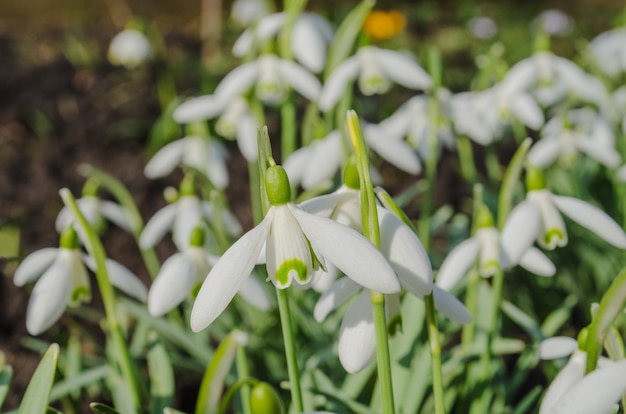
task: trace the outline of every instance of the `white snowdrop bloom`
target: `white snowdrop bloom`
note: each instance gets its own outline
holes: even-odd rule
[[[323,86],[318,103],[320,110],[325,112],[333,108],[343,94],[348,83],[358,78],[358,86],[362,93],[366,95],[383,94],[390,90],[393,81],[409,89],[429,89],[432,85],[432,80],[423,68],[409,55],[391,50],[383,49],[373,46],[367,46],[359,49],[355,55],[342,62],[330,75]]]
[[[111,41],[108,52],[108,57],[112,64],[124,66],[129,69],[135,68],[150,58],[151,47],[147,37],[141,32],[136,30],[128,29],[117,34]]]
[[[548,388],[540,406],[539,414],[576,414],[599,413],[610,413],[622,394],[626,391],[626,360],[614,362],[604,358],[600,358],[597,369],[586,375],[585,372],[587,353],[575,348],[568,362],[559,372]],[[564,346],[571,349],[571,344]],[[564,352],[558,356],[564,356]]]
[[[110,221],[119,227],[131,233],[134,225],[131,221],[130,216],[124,207],[114,202],[101,199],[95,196],[84,196],[76,201],[79,209],[91,226],[98,227],[105,219]],[[69,226],[76,220],[71,210],[65,205],[57,216],[55,224],[56,231],[60,233]]]
[[[258,126],[246,100],[239,96],[234,96],[230,99],[223,99],[213,95],[205,95],[188,100],[176,108],[173,114],[174,121],[181,123],[189,123],[219,117],[216,124],[216,133],[229,140],[236,139],[239,149],[248,162],[257,161],[257,132]]]
[[[484,277],[492,277],[499,269],[506,270],[518,264],[531,272],[541,276],[553,276],[556,270],[554,264],[538,249],[531,247],[537,236],[537,230],[527,228],[538,222],[539,212],[533,208],[524,208],[516,210],[515,214],[511,214],[501,233],[494,227],[492,215],[485,206],[479,212],[477,232],[473,236],[457,245],[448,255],[442,264],[435,282],[440,288],[450,291],[456,285],[474,263],[478,262],[478,270],[480,275]]]
[[[483,16],[473,18],[468,21],[467,26],[470,32],[475,38],[483,40],[487,40],[493,38],[497,33],[498,29],[496,24],[494,20],[488,17]]]
[[[198,227],[194,230],[197,237],[192,236],[192,242],[183,250],[174,254],[164,262],[148,293],[148,310],[151,315],[157,317],[164,315],[184,301],[202,282],[214,264],[218,261],[219,257],[208,254],[204,249],[204,236],[202,228]],[[252,274],[238,293],[253,306],[261,310],[266,310],[270,308],[271,302],[267,293],[259,281]]]
[[[188,136],[167,144],[158,151],[145,166],[144,173],[148,178],[153,179],[166,176],[174,170],[178,165],[186,165],[206,174],[207,178],[212,182],[214,186],[220,189],[224,189],[228,185],[229,179],[226,165],[226,161],[229,155],[225,147],[217,139],[209,139],[196,136]]]
[[[55,323],[61,316],[68,306],[75,307],[91,299],[91,290],[86,265],[94,270],[95,266],[93,259],[83,255],[78,246],[78,237],[71,226],[63,231],[59,248],[46,248],[33,252],[22,261],[16,270],[14,276],[14,282],[18,287],[30,282],[37,281],[30,297],[26,313],[26,326],[29,333],[33,335],[39,335]],[[139,279],[122,265],[112,260],[106,259],[106,268],[111,284],[129,295],[144,302],[147,295],[147,289]]]
[[[167,205],[160,210],[147,222],[139,239],[140,248],[151,248],[168,232],[172,233],[173,240],[178,250],[182,251],[189,245],[193,230],[198,226],[202,226],[208,232],[205,221],[214,222],[219,219],[223,220],[224,228],[227,234],[231,236],[237,236],[241,234],[242,228],[233,214],[227,208],[220,211],[221,217],[216,217],[213,204],[207,201],[201,200],[190,190],[182,187],[180,198],[175,202]],[[205,240],[209,246],[212,240]]]
[[[611,77],[617,77],[624,72],[626,72],[626,28],[622,27],[605,32],[599,35],[590,42],[589,47],[590,54],[595,61],[599,69]]]
[[[489,125],[489,123],[493,124],[493,120],[490,120],[492,111],[488,104],[489,100],[485,99],[479,92],[463,92],[452,95],[449,102],[450,116],[454,130],[461,134],[466,135],[475,142],[481,145],[488,145],[492,143],[496,137],[497,132],[496,125]]]
[[[268,277],[277,288],[284,289],[294,283],[305,286],[311,282],[315,259],[323,266],[333,264],[354,281],[367,288],[382,293],[396,293],[400,291],[400,285],[393,270],[381,252],[359,233],[332,220],[307,213],[290,201],[290,184],[286,173],[282,167],[273,164],[265,173],[266,188],[270,207],[264,219],[258,225],[243,236],[226,251],[207,276],[198,294],[191,313],[191,327],[193,331],[200,331],[210,324],[220,315],[249,276],[264,247]]]
[[[498,131],[504,126],[516,121],[534,130],[539,130],[543,125],[545,121],[543,113],[539,105],[530,93],[520,88],[515,83],[505,80],[484,91],[479,92],[476,109],[482,111],[482,119],[487,122],[486,128],[492,131],[492,135],[497,135]]]
[[[549,9],[541,12],[534,23],[540,25],[544,32],[551,35],[560,36],[565,36],[571,33],[573,29],[573,22],[570,16],[558,9]]]
[[[321,72],[325,65],[328,45],[332,40],[334,34],[330,23],[323,17],[315,13],[305,12],[298,17],[293,26],[291,36],[291,50],[296,60],[311,72],[317,73]],[[237,57],[244,57],[257,50],[268,40],[276,36],[286,23],[287,17],[285,13],[275,13],[261,18],[255,26],[247,29],[236,41],[233,46],[233,54]]]
[[[232,5],[231,10],[231,19],[240,26],[247,27],[269,13],[269,8],[267,0],[235,0]]]
[[[557,160],[564,166],[571,166],[581,152],[609,168],[617,168],[621,163],[621,158],[615,146],[615,137],[611,126],[604,116],[590,108],[582,108],[571,110],[565,115],[558,115],[549,120],[541,132],[542,137],[530,150],[527,155],[530,162],[539,169],[547,167]]]
[[[227,74],[218,85],[214,93],[219,99],[230,100],[237,96],[241,96],[244,92],[253,87],[256,95],[264,103],[272,105],[282,103],[286,97],[288,90],[292,88],[310,101],[317,101],[321,88],[321,84],[317,78],[304,68],[295,62],[282,59],[275,55],[269,54],[263,54],[255,60],[237,67]]]
[[[626,249],[626,234],[622,229],[608,214],[596,207],[582,200],[572,197],[556,195],[545,187],[540,171],[530,165],[527,171],[527,186],[528,190],[526,198],[511,211],[511,215],[520,214],[526,210],[535,209],[539,214],[527,214],[526,225],[519,231],[534,232],[540,246],[549,250],[565,246],[568,240],[565,226],[561,213],[565,214],[571,219],[594,233],[599,237],[611,244],[622,249]]]

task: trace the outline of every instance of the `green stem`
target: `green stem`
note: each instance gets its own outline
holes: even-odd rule
[[[276,289],[283,337],[287,362],[288,373],[290,382],[290,390],[293,404],[297,412],[300,413],[304,411],[302,394],[301,390],[299,373],[296,355],[296,347],[288,296],[286,289]]]
[[[252,212],[253,220],[255,224],[259,223],[263,218],[262,200],[261,196],[260,181],[260,174],[258,164],[257,162],[248,162],[248,170],[250,186],[250,194],[251,198]]]
[[[432,360],[433,386],[433,391],[435,414],[444,414],[445,412],[443,381],[442,372],[441,349],[438,326],[436,318],[436,314],[433,294],[429,294],[424,297],[424,301],[426,306],[426,315],[430,352]]]
[[[241,394],[242,414],[251,414],[250,396],[251,386],[252,385],[249,380],[250,374],[249,366],[246,353],[243,347],[237,348],[236,361],[237,373],[241,386],[240,390]],[[231,389],[235,388],[234,384]]]
[[[385,299],[384,294],[378,292],[370,291],[376,333],[378,377],[380,382],[383,408],[383,413],[388,414],[395,414],[392,379],[390,356],[388,338],[386,317],[385,310]]]
[[[96,268],[95,275],[101,294],[105,310],[106,323],[113,345],[116,349],[115,355],[122,375],[130,391],[135,406],[139,407],[140,403],[139,388],[126,343],[123,336],[120,324],[117,318],[115,294],[112,286],[110,282],[106,268],[106,256],[102,245],[97,235],[84,216],[79,209],[75,199],[68,189],[64,188],[60,190],[61,197],[66,206],[71,209],[88,238],[88,244],[86,248],[93,258],[96,264]]]
[[[467,136],[463,135],[459,135],[457,138],[457,148],[459,156],[460,166],[462,175],[465,180],[473,185],[477,182],[478,176],[476,169],[473,155],[473,151],[471,142]]]
[[[293,97],[293,93],[289,93],[285,101],[281,106],[281,158],[283,161],[296,150],[296,110]]]

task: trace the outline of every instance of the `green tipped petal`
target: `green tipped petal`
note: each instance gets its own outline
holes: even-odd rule
[[[295,276],[301,283],[305,283],[308,277],[308,273],[306,264],[302,261],[296,258],[295,258],[284,261],[277,270],[275,275],[277,283],[277,287],[281,288],[285,288],[289,286],[291,281]],[[291,273],[295,271],[295,274]]]

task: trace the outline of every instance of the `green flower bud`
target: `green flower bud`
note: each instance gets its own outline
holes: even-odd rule
[[[477,229],[484,228],[494,227],[494,221],[493,216],[487,206],[486,207],[483,203],[479,208],[477,213],[476,222]]]
[[[193,176],[191,174],[187,174],[183,179],[181,182],[180,187],[179,195],[180,197],[184,196],[188,196],[195,195],[195,191],[194,180]]]
[[[545,185],[542,172],[537,168],[528,164],[526,174],[526,182],[527,190],[530,191],[542,190],[545,189]]]
[[[580,331],[577,338],[578,344],[578,348],[581,350],[586,350],[587,342],[589,331],[589,326],[587,326],[580,330]]]
[[[251,389],[250,400],[251,410],[252,414],[282,414],[284,411],[279,396],[272,386],[264,382],[259,382]]]
[[[189,245],[193,247],[200,247],[204,246],[205,240],[205,233],[204,229],[200,226],[196,226],[191,233]]]
[[[356,156],[352,155],[349,159],[347,163],[345,168],[343,177],[344,183],[348,188],[356,190],[360,189],[360,178],[358,170]]]
[[[281,165],[272,165],[265,171],[265,183],[267,196],[269,201],[272,206],[276,206],[283,205],[291,201],[291,193],[289,180],[287,174]]]
[[[59,245],[63,248],[74,250],[79,248],[79,242],[77,234],[73,227],[74,226],[69,226],[61,233]]]

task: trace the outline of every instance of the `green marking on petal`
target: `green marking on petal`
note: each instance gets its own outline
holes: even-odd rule
[[[544,235],[544,241],[547,245],[551,246],[553,244],[551,240],[556,239],[555,245],[559,243],[557,242],[564,240],[564,236],[563,232],[556,228],[552,228],[547,231]]]
[[[402,333],[403,331],[402,318],[401,314],[398,314],[392,318],[388,321],[387,328],[388,326],[388,332],[390,336],[394,336],[398,333]]]
[[[90,301],[90,291],[88,287],[84,286],[77,286],[73,291],[70,298],[70,305],[77,306],[84,302]]]
[[[285,287],[289,286],[289,278],[290,272],[295,271],[299,281],[304,282],[307,280],[308,272],[307,267],[305,263],[299,259],[295,258],[284,261],[276,271],[276,279],[278,283],[279,287]]]
[[[490,277],[495,275],[499,267],[499,262],[496,260],[491,260],[483,264],[481,271],[481,275],[484,277]]]

